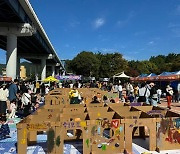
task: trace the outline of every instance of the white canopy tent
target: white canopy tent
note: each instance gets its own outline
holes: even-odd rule
[[[123,72],[115,74],[113,77],[113,82],[114,84],[114,79],[117,78],[130,78],[130,76],[127,76],[124,72],[123,70]],[[119,80],[119,82],[120,82],[120,81]]]
[[[123,72],[115,74],[113,77],[114,78],[130,78],[130,76],[127,76],[124,72],[123,70]]]

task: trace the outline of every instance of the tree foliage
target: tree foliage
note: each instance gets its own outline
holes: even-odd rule
[[[102,77],[112,77],[113,75],[121,72],[127,70],[128,66],[128,61],[123,58],[122,54],[115,52],[117,53],[113,53],[109,54],[109,53],[102,55],[104,54],[98,55],[100,63],[99,76]]]
[[[69,72],[69,70],[74,73],[80,75],[86,76],[105,77],[111,77],[115,74],[124,71],[127,75],[132,76],[137,76],[141,74],[147,74],[154,73],[159,74],[165,71],[171,72],[174,71],[179,71],[180,65],[180,54],[177,54],[171,53],[166,56],[164,55],[152,56],[149,60],[137,61],[134,60],[128,61],[124,59],[122,54],[118,53],[119,52],[103,54],[99,52],[95,54],[96,53],[84,51],[80,53],[73,59],[72,60],[68,60],[66,64]]]
[[[70,64],[70,68],[74,71],[72,72],[75,73],[79,75],[90,76],[96,76],[98,75],[99,67],[99,61],[94,53],[92,52],[91,52],[84,51],[80,53],[73,59],[72,60]]]

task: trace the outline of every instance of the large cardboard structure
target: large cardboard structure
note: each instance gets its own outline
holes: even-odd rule
[[[17,124],[18,136],[18,154],[25,154],[27,150],[27,146],[36,142],[37,138],[37,134],[43,131],[47,133],[47,153],[63,154],[64,141],[75,140],[82,140],[83,148],[83,153],[86,154],[113,153],[113,154],[126,152],[132,152],[132,137],[139,137],[144,138],[149,137],[149,150],[154,151],[170,149],[180,149],[180,114],[157,107],[147,106],[143,103],[135,103],[131,104],[125,103],[113,103],[103,104],[102,102],[98,104],[89,104],[93,96],[98,94],[101,98],[108,93],[97,89],[79,89],[85,99],[86,99],[85,104],[69,104],[69,99],[68,94],[71,89],[57,89],[50,92],[46,97],[44,106],[37,110],[34,114],[29,116]]]

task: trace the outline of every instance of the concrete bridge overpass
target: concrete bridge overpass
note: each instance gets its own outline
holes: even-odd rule
[[[60,59],[57,54],[46,33],[41,24],[30,3],[28,0],[0,0],[0,46],[3,50],[7,51],[7,55],[6,59],[7,63],[6,70],[7,75],[14,79],[19,76],[19,72],[20,58],[23,58],[37,65],[41,65],[41,71],[42,69],[41,77],[42,81],[46,76],[46,66],[52,66],[52,75],[56,74],[55,73],[55,69],[59,74],[59,71],[64,71],[64,69]]]

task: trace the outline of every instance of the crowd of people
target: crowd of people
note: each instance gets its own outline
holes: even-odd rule
[[[0,126],[1,124],[0,133],[0,139],[2,139],[9,136],[8,135],[9,129],[7,123],[7,119],[12,119],[17,117],[22,118],[26,117],[27,116],[37,110],[40,106],[44,104],[44,100],[45,94],[47,94],[50,90],[55,88],[56,87],[55,83],[50,86],[45,86],[44,83],[40,84],[39,82],[20,82],[16,79],[10,83],[8,83],[0,85]]]
[[[161,89],[159,86],[152,82],[150,83],[133,84],[129,82],[122,84],[121,82],[113,83],[93,81],[86,83],[82,83],[78,81],[73,83],[72,81],[68,82],[60,82],[58,83],[54,82],[49,85],[45,85],[44,83],[36,82],[20,82],[16,79],[9,84],[2,84],[0,87],[0,123],[1,125],[0,132],[5,135],[0,135],[0,139],[3,138],[8,137],[9,131],[8,125],[6,125],[7,118],[9,119],[17,117],[22,118],[27,116],[37,110],[40,106],[44,104],[45,96],[50,90],[57,88],[71,88],[70,93],[69,91],[70,104],[77,104],[84,103],[83,96],[82,98],[77,88],[98,88],[102,90],[105,90],[110,92],[115,93],[119,96],[119,103],[124,102],[128,102],[132,103],[137,102],[144,102],[149,105],[156,106],[160,103],[161,97],[166,97],[167,101],[167,108],[171,110],[171,102],[180,102],[180,83],[176,88],[172,88],[168,83],[165,89]],[[93,97],[91,103],[99,103],[103,101],[105,103],[116,103],[115,100],[106,96],[100,97],[97,95]]]
[[[97,81],[97,82],[92,81],[89,83],[83,84],[78,82],[74,83],[70,82],[69,85],[67,83],[67,87],[72,88],[74,88],[70,91],[69,96],[71,99],[70,103],[73,104],[78,104],[83,102],[83,99],[78,92],[77,88],[81,88],[85,87],[92,88],[99,88],[103,90],[106,90],[113,93],[117,93],[119,97],[119,102],[131,102],[129,103],[138,102],[144,102],[149,105],[156,106],[158,106],[158,104],[161,104],[161,97],[163,97],[167,99],[167,108],[171,110],[171,103],[174,102],[180,102],[180,84],[176,87],[171,88],[170,84],[167,84],[165,88],[160,87],[159,85],[152,82],[148,83],[137,83],[131,84],[133,83],[127,82],[121,85],[121,82],[114,83],[114,84],[106,82],[101,82]],[[115,102],[113,99],[109,98],[106,97],[108,96],[104,96],[102,101],[105,102]],[[101,100],[96,96],[94,96],[91,103],[99,103]]]

